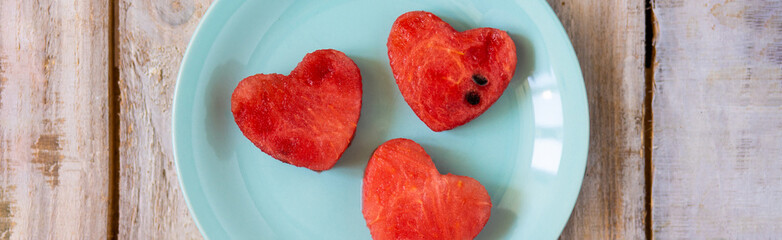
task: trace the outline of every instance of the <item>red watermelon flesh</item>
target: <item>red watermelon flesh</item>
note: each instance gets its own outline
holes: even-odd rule
[[[362,101],[362,80],[359,69],[353,61],[340,51],[328,49],[307,54],[294,70],[287,76],[279,74],[258,74],[243,79],[234,90],[231,100],[231,108],[236,122],[243,134],[256,146],[269,155],[283,162],[317,171],[331,169],[351,142],[358,122]]]
[[[485,112],[501,95],[508,85],[515,72],[517,60],[515,44],[506,32],[492,28],[480,28],[459,32],[453,29],[450,25],[431,13],[422,11],[407,12],[396,19],[392,27],[387,44],[390,63],[397,84],[405,100],[419,118],[433,131],[442,131],[452,129],[468,122]]]
[[[377,240],[384,239],[472,239],[479,233],[488,221],[492,204],[485,188],[474,178],[449,174],[440,175],[430,157],[420,145],[410,139],[394,139],[384,143],[375,150],[366,168],[363,181],[363,214],[373,238]]]

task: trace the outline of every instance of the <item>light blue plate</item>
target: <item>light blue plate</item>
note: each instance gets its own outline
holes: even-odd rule
[[[432,157],[440,172],[474,177],[486,187],[494,205],[489,222],[477,238],[482,239],[554,239],[560,234],[574,206],[584,173],[588,146],[589,122],[584,84],[577,60],[567,36],[555,15],[544,0],[492,1],[369,1],[351,0],[327,1],[217,0],[210,8],[193,36],[184,58],[177,83],[173,114],[173,139],[179,179],[190,209],[203,235],[211,239],[370,239],[369,232],[361,213],[361,187],[364,168],[373,150],[386,140],[402,137],[412,139],[421,144]],[[230,95],[241,78],[257,73],[289,73],[306,53],[325,48],[337,49],[351,57],[362,70],[364,95],[361,116],[353,142],[333,169],[319,173],[279,162],[263,153],[244,137],[234,122],[230,109]],[[484,114],[466,125],[441,133],[432,132],[417,118],[402,98],[394,82],[388,62],[386,40],[393,21],[400,15],[411,10],[426,10],[438,15],[459,30],[481,27],[491,27],[507,30],[518,47],[519,64],[515,76],[501,98]]]

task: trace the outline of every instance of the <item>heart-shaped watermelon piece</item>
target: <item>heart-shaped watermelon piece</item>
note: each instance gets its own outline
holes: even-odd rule
[[[406,13],[397,18],[392,27],[387,44],[390,63],[394,77],[404,99],[420,119],[433,131],[446,131],[465,124],[483,113],[500,97],[514,75],[517,61],[515,44],[505,31],[492,28],[480,28],[459,32],[430,12],[416,11]]]
[[[384,143],[375,150],[365,170],[362,193],[363,215],[374,239],[472,239],[481,231],[490,217],[491,201],[486,189],[474,178],[449,174],[440,175],[430,157],[420,145],[410,139],[394,139]]]
[[[359,118],[362,101],[362,80],[359,69],[355,63],[342,52],[331,49],[310,52],[288,76],[279,74],[258,74],[243,79],[234,90],[231,100],[231,108],[235,121],[244,135],[256,146],[269,155],[283,162],[317,171],[326,170],[332,168],[352,141]]]

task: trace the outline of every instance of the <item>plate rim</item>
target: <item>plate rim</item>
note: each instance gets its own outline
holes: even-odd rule
[[[530,8],[544,11],[534,15],[543,15],[536,18],[529,14],[532,21],[538,26],[544,25],[552,28],[538,28],[544,41],[551,39],[566,39],[560,49],[554,49],[560,53],[569,56],[564,61],[569,61],[568,65],[574,65],[578,79],[569,80],[568,82],[573,84],[580,96],[574,98],[582,98],[578,110],[583,110],[585,121],[583,128],[586,133],[584,139],[579,139],[580,146],[576,146],[575,153],[578,157],[581,166],[577,166],[578,176],[572,176],[577,180],[572,184],[578,186],[578,191],[573,192],[575,196],[570,198],[566,201],[569,206],[563,206],[569,210],[566,216],[558,225],[558,232],[560,236],[572,214],[572,213],[583,186],[583,181],[588,160],[588,148],[591,134],[590,125],[589,106],[583,74],[581,67],[571,41],[561,22],[548,3],[544,0],[534,0],[526,3],[534,5],[543,5]],[[206,239],[210,238],[205,229],[203,223],[199,218],[199,214],[195,211],[187,185],[182,176],[182,169],[177,138],[178,129],[182,127],[178,123],[178,114],[182,100],[180,100],[183,83],[182,78],[186,75],[185,70],[192,68],[191,59],[197,45],[202,45],[199,36],[208,33],[206,25],[218,17],[217,13],[228,4],[223,0],[215,0],[210,5],[197,25],[190,38],[182,59],[177,76],[174,92],[171,114],[171,129],[172,149],[178,184],[181,190],[189,212],[201,235]],[[235,4],[247,1],[242,1],[227,1]],[[581,123],[584,119],[576,120]]]

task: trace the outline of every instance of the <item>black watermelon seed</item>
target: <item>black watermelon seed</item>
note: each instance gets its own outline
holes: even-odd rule
[[[470,91],[465,95],[465,99],[469,104],[474,105],[478,105],[480,102],[480,98],[479,94],[475,91]]]
[[[488,82],[488,80],[483,76],[479,74],[474,74],[472,77],[473,81],[480,86],[483,86],[487,84]]]

